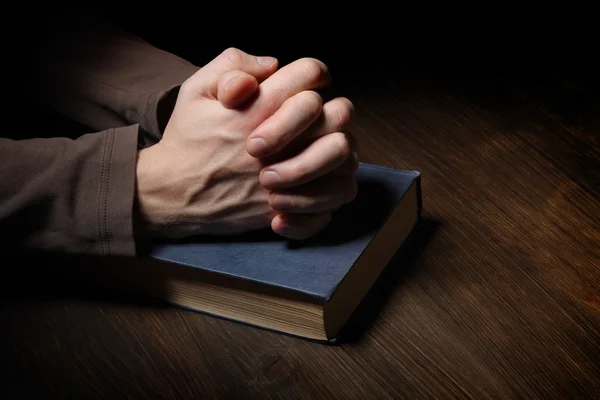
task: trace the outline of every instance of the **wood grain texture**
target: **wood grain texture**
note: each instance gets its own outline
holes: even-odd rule
[[[600,390],[600,101],[593,87],[567,76],[531,77],[498,73],[441,72],[408,63],[396,66],[388,63],[369,70],[357,69],[342,73],[336,89],[353,100],[358,111],[351,130],[358,142],[362,161],[422,171],[426,222],[413,247],[386,272],[385,281],[367,301],[362,319],[356,320],[356,338],[341,346],[329,347],[189,312],[125,298],[72,290],[67,283],[53,282],[51,265],[42,265],[37,289],[27,288],[24,275],[10,283],[0,310],[0,342],[4,374],[0,396],[7,399],[62,398],[111,399],[400,399],[465,398],[592,399]]]

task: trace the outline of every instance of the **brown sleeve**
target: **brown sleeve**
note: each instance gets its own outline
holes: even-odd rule
[[[41,50],[46,67],[42,83],[31,90],[43,94],[47,102],[60,113],[95,130],[104,130],[118,126],[137,124],[141,127],[140,144],[147,146],[160,140],[181,84],[195,73],[199,68],[184,59],[156,47],[144,40],[122,30],[108,18],[97,13],[70,13],[62,16],[62,30],[56,32]],[[40,86],[45,87],[45,91],[39,92]]]
[[[55,250],[72,253],[132,255],[136,252],[132,220],[134,202],[136,157],[138,145],[146,146],[159,140],[168,115],[160,119],[158,112],[160,105],[173,100],[180,84],[197,70],[192,64],[119,30],[92,14],[80,15],[66,13],[71,19],[46,18],[52,22],[52,30],[41,24],[32,24],[33,40],[22,38],[22,43],[10,47],[14,55],[2,69],[11,93],[20,99],[13,104],[25,117],[11,130],[4,129],[0,143],[0,245],[10,249],[22,248]],[[63,138],[63,131],[53,131],[49,125],[37,130],[31,123],[44,121],[35,108],[39,99],[49,103],[55,110],[98,132],[75,139]]]
[[[138,131],[137,124],[81,136],[77,139],[58,138],[18,140],[0,138],[0,179],[2,183],[0,190],[0,229],[1,245],[11,250],[22,249],[49,250],[72,253],[111,255],[135,255],[132,218]]]

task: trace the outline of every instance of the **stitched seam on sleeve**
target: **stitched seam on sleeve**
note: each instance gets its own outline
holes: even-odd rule
[[[115,135],[114,130],[109,130],[110,149],[109,156],[107,161],[108,163],[107,168],[106,187],[104,201],[104,218],[103,223],[105,240],[107,248],[107,254],[110,255],[111,253],[111,242],[110,238],[106,238],[108,232],[107,223],[108,200],[109,196],[110,186],[110,178],[112,174],[112,160],[114,152],[115,140]],[[108,150],[108,143],[106,147]]]
[[[98,233],[98,238],[100,243],[102,256],[105,254],[104,235],[102,228],[101,220],[102,204],[102,199],[104,191],[104,167],[108,145],[107,139],[108,138],[104,137],[103,142],[103,149],[101,158],[100,169],[99,188],[98,192],[97,207],[97,212],[96,221]]]

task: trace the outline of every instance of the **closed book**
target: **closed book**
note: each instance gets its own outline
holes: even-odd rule
[[[103,281],[126,290],[160,299],[177,306],[250,325],[317,341],[334,342],[351,316],[390,261],[411,235],[420,219],[422,206],[420,173],[361,163],[356,173],[358,192],[355,200],[336,211],[329,226],[311,239],[302,241],[287,240],[269,230],[248,233],[231,237],[198,237],[184,241],[154,244],[146,256],[101,269]]]

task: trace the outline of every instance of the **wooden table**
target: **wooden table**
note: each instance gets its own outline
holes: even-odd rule
[[[577,399],[600,397],[600,163],[600,100],[587,81],[561,76],[499,73],[486,68],[469,71],[422,64],[363,61],[356,66],[333,61],[334,88],[354,101],[358,112],[351,129],[358,141],[362,161],[422,171],[425,222],[413,246],[387,274],[376,294],[367,299],[368,316],[357,322],[357,336],[343,346],[324,346],[186,311],[114,297],[84,293],[55,280],[50,265],[38,265],[43,274],[22,268],[20,280],[8,283],[18,295],[4,296],[1,310],[2,398],[168,399],[261,398],[354,399],[510,398]],[[37,276],[37,285],[31,286],[25,279]]]

